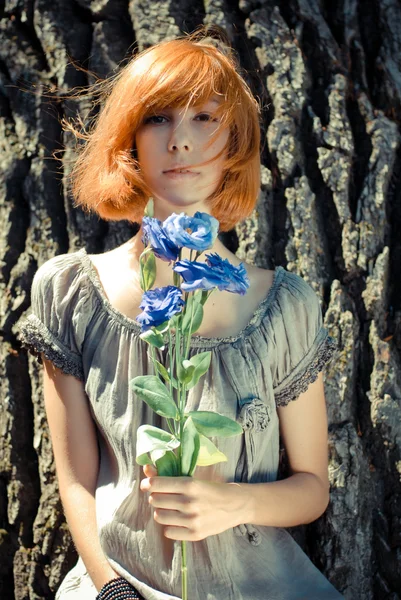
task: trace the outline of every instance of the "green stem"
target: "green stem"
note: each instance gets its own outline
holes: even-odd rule
[[[195,293],[191,292],[191,297],[189,292],[187,295],[186,300],[187,300],[189,296],[191,299],[190,305],[191,313],[191,318],[189,331],[188,336],[186,341],[185,358],[186,359],[188,359],[189,349],[191,337],[192,336],[191,332],[194,314],[194,307],[195,303],[193,298]],[[193,250],[191,248],[190,253],[190,261],[192,261],[193,254]],[[196,250],[195,258],[195,262],[196,261],[200,253],[199,254]]]
[[[183,424],[182,414],[180,413],[179,427],[180,431],[180,443],[181,441],[179,448],[179,471],[181,477],[182,475],[182,444],[183,430],[184,422]]]
[[[187,571],[187,554],[186,541],[181,541],[181,551],[182,563],[181,567],[182,583],[182,600],[188,600],[188,594]]]
[[[172,435],[176,435],[176,433],[175,429],[171,426],[170,419],[168,418],[166,418],[166,421],[169,429]]]
[[[160,375],[157,369],[156,364],[155,348],[151,345],[150,344],[151,356],[153,362],[154,374],[158,376],[159,379],[161,379]]]
[[[173,392],[173,386],[172,382],[174,375],[174,363],[176,362],[177,350],[176,345],[173,351],[171,331],[169,327],[168,333],[169,335],[169,358],[170,380],[170,394],[174,399]],[[178,437],[178,428],[179,430],[178,424],[176,420],[174,420],[174,432],[176,437]],[[178,384],[177,395],[177,399],[179,398],[178,394],[179,390],[178,371],[176,366],[176,377]],[[178,324],[177,327],[178,329]]]
[[[178,366],[181,361],[181,344],[180,327],[182,322],[183,314],[177,322],[175,338],[176,338],[175,351],[175,357],[178,387],[177,392],[177,397],[179,412],[179,429],[180,433],[179,438],[181,443],[184,424],[184,416],[185,398],[186,394],[185,385],[181,387],[178,376]],[[181,549],[182,563],[181,567],[182,585],[182,600],[188,600],[187,565],[186,541],[181,541]],[[182,444],[178,447],[179,461],[179,470],[181,476],[182,474]],[[174,272],[174,284],[179,288],[180,278],[179,274]],[[185,294],[185,309],[188,298],[189,294]],[[183,339],[183,350],[185,346],[185,339]],[[179,256],[179,261],[181,258],[181,250]],[[171,347],[171,335],[170,337],[170,349]]]
[[[171,331],[170,327],[168,331],[169,339],[169,366],[170,374],[169,372],[170,378],[169,386],[170,390],[170,394],[172,397],[172,391],[173,385],[172,380],[173,382],[173,359],[172,352],[173,354],[172,346]]]
[[[182,393],[181,410],[181,417],[184,424],[184,413],[186,402],[186,384],[183,384],[182,386],[181,395]]]
[[[155,348],[152,346],[150,346],[151,352],[151,356],[153,364],[154,371],[157,376],[161,379],[161,376],[157,369],[156,363],[156,359]],[[172,434],[175,435],[176,433],[175,429],[171,426],[170,419],[166,417],[166,421],[169,429]],[[171,391],[171,385],[170,387],[170,393]]]
[[[182,591],[182,600],[188,600],[188,589],[187,574],[188,576],[187,568],[187,564],[186,541],[181,540],[181,550],[182,560],[181,569]],[[183,384],[182,386],[180,402],[180,439],[181,441],[183,436],[184,418],[184,413],[186,394],[186,386]],[[179,447],[180,453],[180,462],[179,466],[180,470],[180,475],[183,476],[182,469],[182,442]]]
[[[177,405],[179,413],[179,439],[181,442],[182,436],[182,427],[183,427],[181,415],[182,415],[181,402],[181,385],[178,374],[179,372],[179,367],[181,359],[180,345],[181,345],[180,335],[180,331],[181,319],[178,319],[177,322],[176,330],[175,359],[176,363],[177,385],[178,385],[177,392]],[[179,449],[179,454],[180,466],[181,464],[182,449],[180,444]],[[180,475],[181,473],[181,466],[180,468]]]
[[[190,305],[191,311],[191,318],[188,336],[186,342],[185,359],[188,359],[189,349],[190,345],[190,341],[192,336],[191,332],[194,314],[194,309],[195,303],[193,298],[193,294],[192,292],[191,301],[191,307]]]
[[[180,398],[180,382],[178,374],[179,374],[179,367],[181,358],[180,351],[180,324],[179,320],[177,320],[177,324],[175,336],[175,342],[176,340],[175,349],[175,354],[176,370],[178,389],[177,388],[178,405],[179,410],[180,408],[180,404],[179,406]]]

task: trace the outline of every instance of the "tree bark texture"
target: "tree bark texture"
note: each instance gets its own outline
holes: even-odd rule
[[[312,560],[348,600],[401,599],[401,283],[400,124],[401,114],[401,4],[396,0],[258,0],[6,0],[1,3],[0,125],[1,129],[0,264],[1,279],[0,482],[0,597],[4,600],[51,599],[62,578],[77,559],[61,509],[41,388],[41,367],[20,346],[16,333],[30,306],[30,287],[35,270],[48,258],[86,246],[89,253],[101,252],[123,243],[137,231],[135,223],[105,222],[74,208],[65,182],[74,157],[74,141],[61,130],[60,118],[89,114],[92,99],[87,97],[65,98],[72,90],[111,74],[136,51],[207,22],[225,26],[254,92],[262,101],[262,184],[259,202],[253,215],[221,238],[239,257],[269,269],[279,264],[301,275],[319,294],[328,331],[340,345],[324,376],[328,409],[331,501],[326,513],[314,523],[290,530]],[[51,155],[65,146],[61,166]]]

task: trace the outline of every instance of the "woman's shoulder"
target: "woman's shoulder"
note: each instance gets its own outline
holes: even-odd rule
[[[253,290],[255,295],[264,298],[272,296],[276,299],[280,306],[295,304],[302,304],[307,306],[315,302],[319,301],[317,293],[309,282],[303,277],[294,272],[288,270],[284,267],[279,265],[272,269],[269,269],[244,262],[250,280],[253,285],[249,287]]]
[[[73,252],[56,255],[45,261],[37,270],[34,276],[31,287],[31,306],[33,313],[43,309],[54,315],[56,314],[64,321],[79,313],[81,318],[85,313],[89,314],[95,298],[85,265],[86,250],[83,248]]]
[[[88,279],[84,261],[85,250],[81,249],[73,252],[61,254],[52,257],[45,261],[36,271],[32,281],[31,290],[31,303],[46,302],[56,305],[72,307],[77,304],[78,300],[83,301],[84,299],[88,300],[92,295],[92,287]]]
[[[19,326],[19,338],[23,346],[36,356],[42,353],[58,367],[66,373],[72,374],[83,381],[83,372],[81,354],[87,326],[93,313],[92,297],[85,282],[84,272],[81,268],[80,251],[70,253],[57,255],[47,260],[39,267],[34,276],[31,288],[31,305],[26,316]]]
[[[82,265],[81,258],[82,254],[82,250],[78,250],[70,253],[65,253],[56,255],[44,261],[38,268],[35,273],[32,284],[33,287],[44,286],[46,288],[56,282],[59,286],[64,283],[68,287],[75,278]]]
[[[253,267],[253,273],[259,289],[260,297],[263,299],[256,312],[264,326],[273,331],[276,338],[283,337],[286,341],[294,334],[305,331],[309,328],[313,329],[321,325],[322,315],[321,299],[318,293],[307,280],[300,275],[288,270],[282,266],[276,266],[274,270],[267,269],[260,267]]]

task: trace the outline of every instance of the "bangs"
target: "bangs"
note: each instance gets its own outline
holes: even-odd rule
[[[233,85],[233,79],[238,76],[223,55],[218,56],[215,48],[211,46],[190,44],[185,40],[177,40],[173,42],[166,42],[169,46],[168,56],[163,56],[163,61],[159,60],[163,50],[163,43],[157,48],[157,52],[152,48],[143,55],[134,65],[136,80],[137,101],[140,105],[137,110],[144,115],[151,112],[169,107],[190,107],[206,103],[213,95],[219,99],[215,115],[221,117],[221,124],[226,126],[234,123],[234,109],[239,100],[238,95],[239,85]]]

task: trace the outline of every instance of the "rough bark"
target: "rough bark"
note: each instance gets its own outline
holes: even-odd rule
[[[329,417],[331,502],[327,511],[316,523],[290,530],[309,556],[348,600],[401,599],[401,205],[400,201],[401,33],[401,7],[397,0],[340,0],[334,3],[327,0],[190,0],[6,0],[1,5],[0,81],[0,135],[2,140],[0,198],[2,233],[0,241],[1,331],[3,339],[0,366],[0,596],[3,600],[50,599],[76,557],[60,506],[41,388],[41,368],[20,347],[16,332],[30,305],[30,287],[35,270],[49,257],[86,246],[89,252],[100,252],[120,244],[137,231],[134,223],[107,223],[74,209],[64,181],[74,155],[72,139],[61,132],[60,117],[89,112],[90,99],[65,100],[64,96],[74,88],[87,85],[95,76],[105,77],[124,64],[136,47],[140,49],[205,23],[217,23],[226,28],[255,93],[263,102],[262,190],[255,214],[221,239],[242,258],[267,268],[280,264],[304,277],[320,295],[327,329],[339,342],[338,353],[324,374]],[[66,146],[61,167],[51,155]]]

